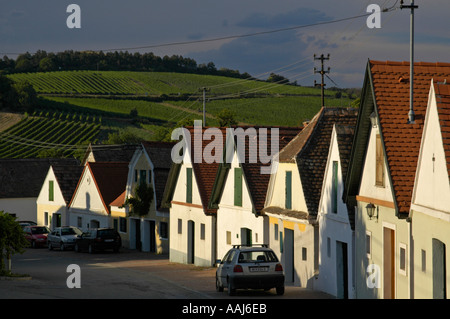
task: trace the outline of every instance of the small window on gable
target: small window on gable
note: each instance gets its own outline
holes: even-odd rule
[[[331,195],[332,213],[337,214],[338,198],[338,161],[333,161],[332,170],[332,184]]]
[[[242,206],[242,168],[235,168],[234,171],[234,205],[237,206]]]
[[[376,180],[375,182],[376,186],[384,187],[385,186],[384,165],[384,156],[383,147],[381,141],[381,137],[378,133],[376,136]]]
[[[290,171],[286,171],[285,174],[285,208],[288,209],[292,209],[292,172]]]
[[[192,203],[192,168],[186,168],[186,203]]]
[[[177,230],[178,234],[182,234],[182,219],[178,219],[178,225]]]
[[[147,171],[145,170],[140,170],[139,182],[142,183],[146,183],[147,181]]]
[[[54,181],[49,181],[49,201],[54,201]]]

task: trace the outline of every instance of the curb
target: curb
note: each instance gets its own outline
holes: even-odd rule
[[[23,281],[30,280],[33,278],[30,276],[17,277],[13,276],[0,276],[0,282],[1,280],[14,281]]]

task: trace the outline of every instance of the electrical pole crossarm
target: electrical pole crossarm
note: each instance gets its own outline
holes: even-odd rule
[[[327,72],[324,69],[324,60],[328,60],[330,59],[330,55],[328,54],[326,58],[322,53],[317,59],[316,54],[314,54],[314,60],[320,60],[321,62],[321,69],[319,72],[314,66],[314,74],[319,73],[321,74],[321,84],[317,84],[315,80],[314,82],[314,86],[321,86],[321,97],[322,107],[325,106],[324,95],[324,88],[326,85],[324,82],[324,75],[331,72],[329,67]]]

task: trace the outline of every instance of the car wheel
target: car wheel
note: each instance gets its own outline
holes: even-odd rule
[[[280,287],[276,287],[276,291],[277,295],[283,295],[285,290],[285,287],[283,286],[278,286]]]
[[[227,290],[229,296],[233,296],[234,295],[236,290],[232,288],[231,282],[230,280],[226,280],[228,281]]]
[[[221,287],[219,280],[217,276],[216,277],[216,291],[219,292],[223,292],[224,289],[222,285]]]
[[[53,249],[51,242],[49,240],[48,245],[48,249],[51,250]]]

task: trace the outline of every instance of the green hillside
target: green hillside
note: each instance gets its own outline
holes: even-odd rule
[[[218,126],[217,115],[224,109],[230,109],[239,125],[258,125],[301,126],[304,121],[312,118],[321,108],[321,89],[218,76],[178,73],[114,71],[62,71],[41,73],[20,73],[7,75],[15,82],[29,81],[40,97],[34,113],[0,134],[0,157],[34,157],[61,152],[66,156],[70,156],[80,149],[73,145],[92,142],[103,142],[108,139],[111,133],[126,132],[143,139],[150,140],[167,139],[174,127],[181,121],[196,119],[202,119],[203,101],[202,88],[206,87],[206,121],[208,126]],[[352,101],[344,92],[325,90],[326,106],[349,107]]]
[[[80,149],[84,150],[87,147],[81,145],[85,142],[95,141],[94,140],[100,131],[100,126],[99,119],[89,118],[75,114],[65,114],[60,111],[55,113],[37,114],[37,116],[27,116],[15,125],[0,133],[0,158],[27,158],[46,157],[47,155],[68,156],[72,156]]]
[[[159,96],[163,94],[175,96],[185,94],[191,95],[193,94],[200,95],[199,89],[203,87],[209,88],[208,96],[215,96],[221,95],[225,98],[253,95],[269,94],[294,95],[320,95],[319,89],[250,80],[245,80],[219,76],[178,73],[158,72],[105,71],[98,72],[94,71],[61,71],[57,72],[20,73],[7,75],[15,81],[28,80],[39,94],[69,94],[126,95]],[[335,92],[326,90],[326,95],[334,96]]]

